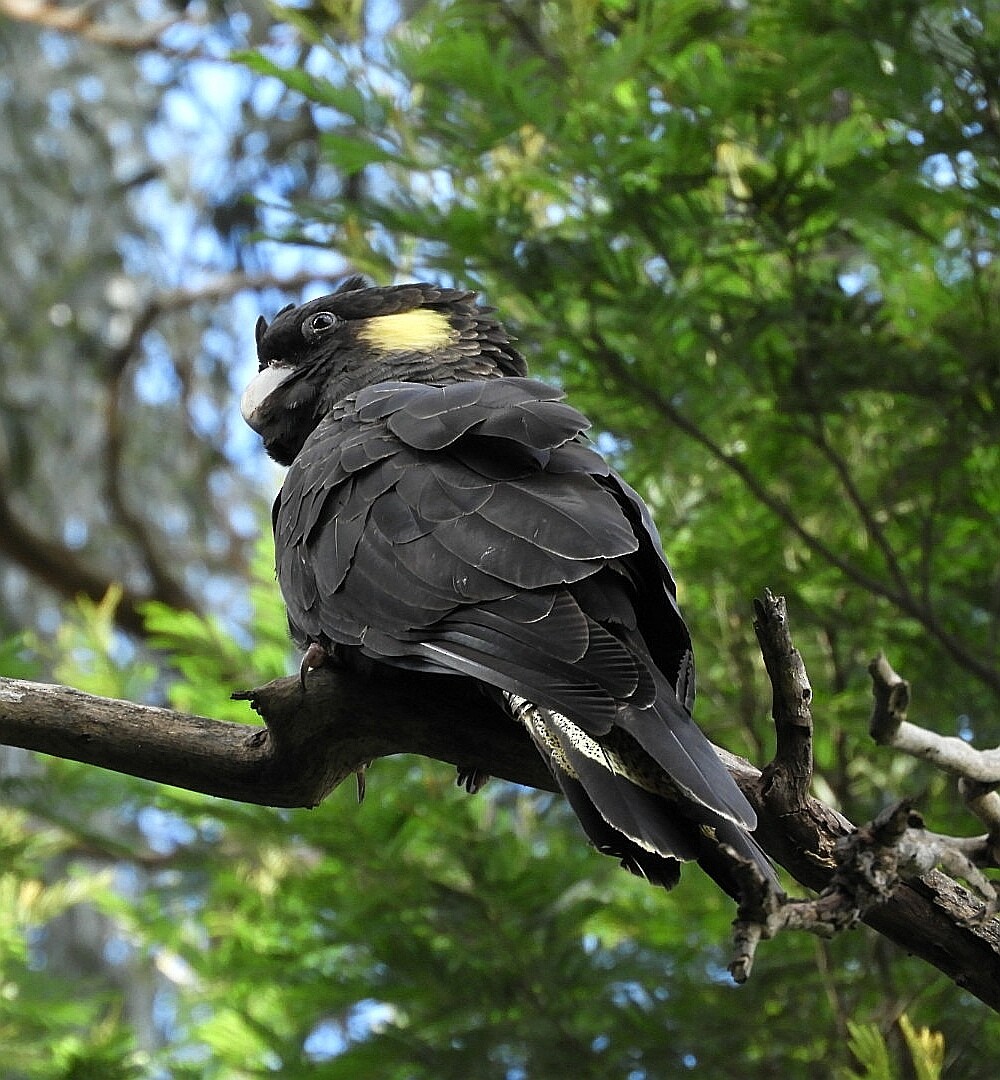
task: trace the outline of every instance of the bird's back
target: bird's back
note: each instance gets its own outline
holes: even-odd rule
[[[274,510],[278,575],[295,637],[304,645],[358,649],[377,661],[476,679],[528,729],[595,844],[633,870],[667,886],[676,880],[676,859],[697,859],[710,831],[759,862],[752,840],[753,812],[689,714],[694,685],[690,641],[658,537],[641,500],[584,440],[588,422],[551,387],[529,379],[506,377],[433,384],[389,381],[367,387],[338,403],[309,437],[290,469]]]

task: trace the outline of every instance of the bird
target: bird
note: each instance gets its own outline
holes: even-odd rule
[[[657,886],[675,886],[682,863],[696,861],[737,901],[745,891],[733,865],[751,864],[760,879],[776,881],[773,868],[754,838],[755,812],[692,716],[695,688],[693,647],[659,535],[644,500],[606,463],[586,434],[591,425],[558,388],[529,377],[526,361],[492,308],[479,303],[475,292],[420,282],[379,287],[353,275],[331,293],[256,321],[258,371],[241,398],[242,415],[276,463],[288,467],[272,510],[276,572],[293,640],[304,651],[301,678],[331,656],[475,681],[511,721],[523,725],[594,847]],[[464,776],[471,791],[480,778]]]

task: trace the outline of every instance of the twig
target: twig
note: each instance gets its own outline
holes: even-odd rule
[[[906,680],[895,672],[884,655],[880,653],[868,666],[873,684],[874,703],[869,731],[876,742],[925,760],[940,769],[971,781],[987,785],[1000,783],[1000,748],[979,751],[960,738],[940,735],[907,721],[906,716],[910,701],[910,687]]]
[[[855,482],[847,462],[830,444],[821,414],[813,418],[815,423],[805,429],[806,435],[832,467],[849,502],[854,509],[866,532],[875,546],[881,553],[887,571],[900,597],[909,597],[912,603],[917,604],[896,552],[872,509],[863,497]]]
[[[104,458],[104,478],[109,508],[116,524],[128,535],[138,552],[152,584],[152,592],[159,601],[178,610],[200,611],[200,605],[171,569],[171,562],[162,544],[156,542],[150,523],[132,509],[126,496],[123,480],[125,471],[126,432],[129,425],[122,406],[122,385],[124,369],[120,369],[111,378],[106,387]]]
[[[162,316],[189,308],[201,302],[226,299],[240,292],[273,289],[290,291],[300,289],[313,282],[331,281],[351,272],[348,268],[334,275],[318,274],[314,271],[303,270],[290,275],[280,276],[266,272],[251,274],[240,272],[219,275],[197,286],[160,291],[153,294],[135,314],[129,333],[124,342],[111,353],[106,362],[106,369],[112,374],[127,366],[136,356],[143,337]]]
[[[869,665],[873,688],[873,705],[869,731],[876,742],[929,762],[936,767],[959,777],[958,790],[970,811],[988,826],[987,835],[970,838],[951,837],[924,833],[925,859],[968,882],[987,902],[983,915],[990,915],[999,908],[995,885],[979,869],[1000,867],[1000,796],[994,788],[1000,781],[1000,748],[978,750],[959,738],[939,735],[906,720],[910,701],[910,684],[894,670],[881,652]]]

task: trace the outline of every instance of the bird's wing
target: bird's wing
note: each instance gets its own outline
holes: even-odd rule
[[[583,579],[616,558],[636,551],[640,543],[612,493],[600,483],[610,472],[600,456],[576,440],[588,421],[559,399],[559,392],[532,380],[510,378],[435,386],[411,383],[380,383],[363,391],[319,425],[288,472],[273,512],[279,577],[292,622],[303,638],[362,645],[361,636],[384,634],[405,644],[458,608]]]
[[[634,845],[620,855],[660,851],[690,859],[690,842],[668,844],[665,827],[648,825],[655,784],[628,780],[633,758],[661,771],[670,794],[694,807],[692,821],[715,828],[729,822],[752,829],[754,814],[687,709],[693,689],[689,638],[674,599],[674,586],[654,528],[640,499],[580,437],[589,423],[552,388],[528,379],[507,378],[445,385],[383,383],[370,387],[331,414],[315,431],[289,471],[274,514],[278,574],[293,629],[300,640],[356,645],[378,660],[467,675],[538,708],[533,736],[575,802],[586,792],[600,821]],[[616,772],[601,755],[616,738],[625,747]],[[655,876],[670,878],[665,862]]]

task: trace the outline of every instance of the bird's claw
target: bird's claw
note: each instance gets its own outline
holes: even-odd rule
[[[307,648],[300,663],[299,674],[300,685],[303,692],[305,691],[308,672],[324,665],[328,659],[328,653],[319,643],[313,642]]]
[[[366,779],[367,769],[371,762],[360,765],[355,771],[357,790],[357,800],[359,804],[363,803],[366,793]]]
[[[457,767],[457,786],[464,788],[468,794],[477,794],[486,784],[490,779],[490,775],[474,766]]]

